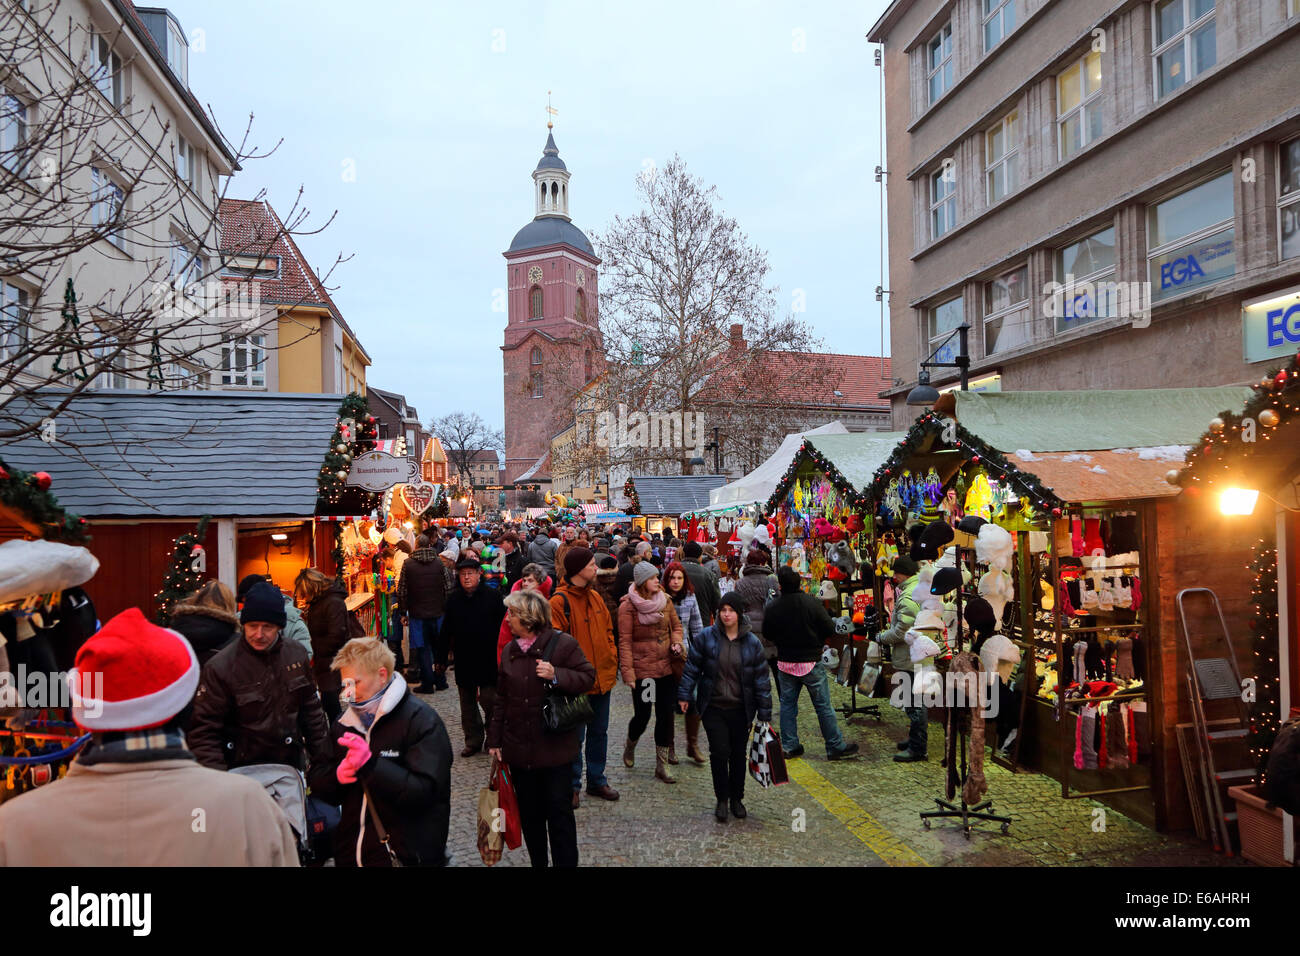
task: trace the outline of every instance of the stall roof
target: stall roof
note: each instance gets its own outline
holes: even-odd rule
[[[165,393],[137,390],[95,390],[78,395],[56,419],[57,441],[49,444],[34,436],[3,447],[4,458],[25,470],[45,470],[52,475],[60,503],[86,517],[197,517],[311,516],[316,512],[318,475],[343,396],[212,392]],[[59,390],[44,390],[14,399],[8,411],[22,417],[40,416],[67,395]]]
[[[906,432],[866,432],[843,435],[828,435],[810,436],[808,443],[829,460],[858,492],[865,492],[871,485],[875,471],[888,459],[901,440],[906,436]]]
[[[727,484],[727,475],[674,475],[670,476],[634,476],[630,479],[636,489],[641,515],[670,515],[675,518],[684,513],[708,506],[711,490]]]
[[[1248,385],[1201,388],[1019,392],[956,392],[958,422],[991,446],[1009,454],[1020,448],[1037,452],[1062,452],[1103,450],[1194,444],[1212,418],[1227,409],[1239,409],[1252,394]]]
[[[1035,453],[1031,459],[1012,454],[1008,459],[1022,471],[1034,474],[1063,501],[1076,502],[1150,498],[1177,495],[1181,489],[1168,483],[1165,476],[1169,470],[1179,468],[1183,463],[1187,446],[1158,447],[1061,453]]]
[[[801,432],[787,434],[778,449],[766,460],[752,471],[740,478],[711,491],[708,508],[699,510],[717,511],[766,502],[795,458],[801,445],[806,437],[816,435],[848,435],[848,430],[840,421],[834,421],[818,427]]]

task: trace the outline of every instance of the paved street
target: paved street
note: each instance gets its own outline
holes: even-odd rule
[[[717,824],[712,815],[714,803],[708,766],[696,766],[684,757],[684,737],[679,718],[677,785],[666,785],[653,778],[654,754],[648,731],[638,748],[636,769],[628,770],[620,760],[632,709],[629,690],[621,685],[614,693],[607,775],[623,798],[613,804],[583,796],[577,820],[581,864],[610,866],[791,865],[813,866],[1072,865],[1222,866],[1234,863],[1195,842],[1164,837],[1106,807],[1105,832],[1093,832],[1094,800],[1062,800],[1057,782],[1043,775],[1011,772],[987,762],[986,773],[995,810],[1014,818],[1007,836],[987,823],[967,841],[955,825],[923,830],[918,815],[942,791],[943,773],[937,758],[922,764],[894,764],[894,742],[905,737],[905,717],[885,705],[883,721],[855,718],[845,735],[860,744],[863,754],[858,760],[827,762],[808,697],[801,698],[800,735],[807,755],[789,763],[791,784],[762,791],[751,779],[746,791],[747,820]],[[482,866],[476,848],[476,795],[488,779],[490,756],[460,759],[459,701],[453,689],[426,697],[446,722],[454,751],[450,848],[458,865]],[[528,866],[526,849],[506,852],[498,866]],[[831,686],[837,708],[848,699],[848,689]],[[939,725],[931,724],[931,740],[935,743]]]

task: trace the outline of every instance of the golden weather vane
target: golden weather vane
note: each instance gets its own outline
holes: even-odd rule
[[[558,110],[554,109],[551,105],[551,91],[548,89],[548,103],[546,109],[548,116],[548,121],[547,125],[548,129],[553,129],[553,124],[549,117],[552,117],[558,114]]]

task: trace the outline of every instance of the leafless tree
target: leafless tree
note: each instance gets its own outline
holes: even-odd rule
[[[807,362],[782,362],[780,352],[806,353],[820,346],[807,323],[796,317],[777,315],[776,288],[767,285],[768,257],[720,207],[716,190],[688,172],[685,162],[677,155],[662,168],[639,175],[636,188],[643,208],[631,217],[615,216],[606,232],[594,238],[603,261],[600,289],[599,333],[591,338],[603,358],[603,374],[589,384],[578,404],[592,410],[593,427],[580,431],[575,458],[579,468],[626,465],[648,473],[690,473],[690,457],[703,451],[700,446],[618,447],[602,441],[596,420],[602,411],[617,413],[620,404],[645,413],[692,413],[711,439],[716,425],[723,457],[751,446],[756,429],[770,434],[803,403],[810,389],[816,390],[821,371]]]
[[[309,228],[301,189],[277,228],[229,242],[219,233],[219,209],[234,177],[222,177],[213,156],[195,151],[178,158],[178,132],[158,107],[128,93],[122,78],[134,63],[107,51],[126,48],[118,36],[98,35],[74,20],[57,0],[31,0],[26,6],[6,2],[0,10],[0,281],[5,283],[0,320],[0,446],[33,434],[106,376],[112,384],[169,390],[201,387],[225,344],[273,325],[276,310],[260,311],[253,283],[239,267],[261,262],[280,238],[318,233],[333,221]],[[251,113],[240,144],[235,146],[208,120],[237,169],[275,151],[250,145]],[[179,173],[200,163],[201,193]],[[343,259],[340,255],[320,279],[323,285]]]
[[[441,442],[452,466],[449,480],[465,487],[472,483],[472,465],[479,454],[486,452],[496,453],[504,448],[504,439],[501,431],[491,429],[477,413],[456,411],[435,419],[430,424],[430,430]]]

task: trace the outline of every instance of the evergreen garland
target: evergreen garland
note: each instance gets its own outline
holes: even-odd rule
[[[348,487],[345,483],[353,459],[358,455],[374,449],[378,431],[376,419],[369,411],[367,399],[354,391],[346,397],[340,406],[335,428],[326,451],[318,478],[317,514],[361,515],[370,513],[379,505],[380,494],[356,487]],[[336,522],[331,557],[334,563],[337,579],[342,581],[344,566],[341,522]]]
[[[154,596],[159,608],[157,619],[160,626],[169,627],[176,603],[190,596],[202,585],[205,575],[205,571],[193,569],[195,558],[203,546],[211,516],[202,515],[195,532],[183,534],[176,538],[173,544],[173,553],[163,581],[163,588]]]
[[[1249,626],[1254,634],[1254,682],[1255,700],[1249,704],[1250,720],[1248,746],[1256,761],[1258,772],[1262,774],[1281,722],[1280,701],[1280,673],[1278,657],[1278,639],[1277,552],[1261,538],[1249,568],[1254,576],[1251,597],[1255,610]]]
[[[56,497],[48,490],[53,480],[46,472],[29,473],[9,466],[0,458],[0,503],[18,512],[30,521],[41,526],[43,539],[74,545],[83,545],[89,540],[87,519],[65,511],[59,504]]]

